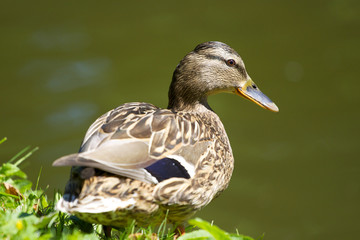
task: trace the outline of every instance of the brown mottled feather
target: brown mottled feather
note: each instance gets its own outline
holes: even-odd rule
[[[166,110],[159,111],[155,108],[151,111],[143,111],[140,105],[149,110],[147,105],[140,103],[135,107],[133,103],[129,105],[144,113],[141,118],[134,116],[124,121],[118,116],[132,116],[128,114],[122,114],[121,110],[134,111],[126,104],[116,109],[117,117],[115,117],[115,110],[105,119],[104,124],[109,131],[112,121],[117,121],[117,128],[111,127],[112,135],[108,136],[108,140],[135,137],[128,134],[131,130],[124,131],[119,123],[130,124],[134,118],[138,119],[134,127],[143,129],[146,133],[151,128],[152,141],[150,145],[150,156],[156,158],[169,152],[185,156],[195,167],[195,176],[191,179],[174,178],[163,181],[157,184],[146,183],[140,180],[132,180],[128,178],[109,174],[94,175],[89,179],[85,179],[82,185],[81,193],[77,198],[77,203],[73,206],[63,206],[68,212],[88,221],[111,226],[120,226],[146,210],[146,215],[154,217],[151,221],[155,222],[162,219],[167,210],[177,214],[169,214],[169,220],[175,222],[181,219],[185,219],[193,214],[199,209],[205,205],[220,191],[225,189],[230,178],[233,167],[233,159],[229,143],[221,122],[215,113],[209,112],[205,118],[201,114],[189,113],[176,114]],[[84,205],[84,199],[90,199],[94,202],[103,200],[103,196],[115,197],[124,200],[133,199],[137,203],[131,210],[121,211],[121,217],[111,218],[107,215],[79,212],[77,208]],[[73,175],[68,184],[65,195],[77,188],[82,183],[75,184],[77,177]],[[214,164],[219,151],[224,152],[227,160],[220,167]],[[215,192],[210,189],[213,185],[205,184],[209,179],[213,179],[220,188]],[[87,166],[86,159],[81,158],[79,165]],[[140,225],[147,224],[136,217]],[[217,132],[209,132],[208,129],[217,129]],[[178,210],[187,207],[189,211]],[[179,145],[184,147],[179,150],[171,151],[175,149],[179,149]],[[118,195],[113,195],[111,189]],[[134,194],[128,194],[135,189]],[[125,220],[118,222],[117,218]],[[80,159],[71,157],[75,161]],[[196,148],[200,151],[191,151]],[[204,180],[199,183],[199,178]],[[179,136],[178,132],[184,133]],[[160,202],[161,208],[157,207]],[[105,129],[101,127],[98,131]],[[108,130],[106,134],[111,134]],[[140,183],[141,188],[137,187]],[[142,141],[143,137],[138,139]]]

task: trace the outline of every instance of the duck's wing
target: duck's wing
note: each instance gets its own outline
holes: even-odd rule
[[[54,166],[86,166],[93,167],[116,174],[148,182],[156,183],[173,176],[182,176],[186,178],[191,177],[196,162],[196,158],[186,160],[182,155],[190,155],[184,149],[198,144],[200,150],[206,142],[199,140],[204,138],[203,132],[205,127],[190,114],[175,114],[169,110],[165,109],[160,109],[150,104],[144,103],[128,103],[110,111],[99,118],[91,125],[86,134],[79,153],[65,156],[60,158],[53,163]]]

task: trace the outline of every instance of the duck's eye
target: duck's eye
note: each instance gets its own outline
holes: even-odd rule
[[[226,64],[231,67],[236,65],[236,63],[234,59],[230,59],[226,61]]]

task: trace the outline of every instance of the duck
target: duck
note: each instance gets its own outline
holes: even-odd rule
[[[73,215],[86,222],[102,224],[106,235],[111,234],[111,228],[121,228],[135,221],[138,226],[147,226],[161,223],[166,216],[168,222],[181,227],[184,222],[209,203],[228,187],[234,167],[234,158],[228,136],[220,119],[208,103],[208,96],[223,92],[235,94],[251,101],[263,108],[275,112],[280,111],[275,103],[263,94],[247,73],[243,60],[237,52],[225,43],[214,41],[209,41],[198,45],[181,60],[174,71],[168,94],[168,105],[165,110],[149,103],[139,102],[125,103],[99,117],[88,129],[82,142],[79,152],[61,157],[54,162],[52,166],[71,166],[70,178],[66,185],[63,197],[57,203],[56,208],[60,211]]]

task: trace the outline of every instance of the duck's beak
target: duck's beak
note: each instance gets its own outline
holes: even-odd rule
[[[263,94],[251,79],[249,79],[240,87],[236,87],[234,92],[238,95],[250,100],[251,101],[257,104],[263,108],[274,112],[278,112],[279,108],[264,94]]]

